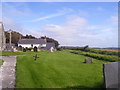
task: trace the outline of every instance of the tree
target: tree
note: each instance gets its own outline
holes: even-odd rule
[[[89,48],[90,47],[87,45],[82,48],[85,50]]]

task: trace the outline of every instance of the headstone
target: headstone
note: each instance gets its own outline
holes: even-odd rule
[[[50,49],[50,52],[53,52],[54,48],[52,46]]]
[[[93,61],[90,57],[89,59],[85,59],[84,63],[93,63]]]
[[[120,88],[120,62],[113,62],[111,63],[107,63],[103,64],[103,74],[104,72],[103,76],[104,74],[105,87],[108,88]]]

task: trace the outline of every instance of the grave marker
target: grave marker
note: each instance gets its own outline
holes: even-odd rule
[[[38,60],[36,59],[40,57],[37,56],[37,53],[34,57],[33,55],[35,61]]]
[[[86,59],[85,59],[84,63],[93,63],[93,60],[90,58]]]
[[[104,74],[105,87],[108,88],[120,88],[120,62],[113,62],[111,63],[107,63],[103,64],[103,74],[104,72],[103,76]]]

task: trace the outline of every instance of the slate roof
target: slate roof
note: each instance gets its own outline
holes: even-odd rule
[[[55,50],[56,48],[55,47],[55,43],[49,42],[46,44],[46,47],[42,49],[49,50],[52,46]]]
[[[18,42],[18,44],[46,44],[46,40],[44,39],[20,39]]]

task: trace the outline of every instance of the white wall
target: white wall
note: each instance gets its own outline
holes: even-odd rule
[[[21,47],[27,48],[25,47],[31,48],[31,44],[18,44],[18,46],[23,46]],[[46,47],[46,44],[41,44],[43,45],[37,44],[33,44],[33,49],[36,45],[36,47],[40,47],[38,46],[42,47]]]
[[[31,46],[31,44],[18,44],[18,47],[21,46],[25,48],[27,47],[30,48]]]

